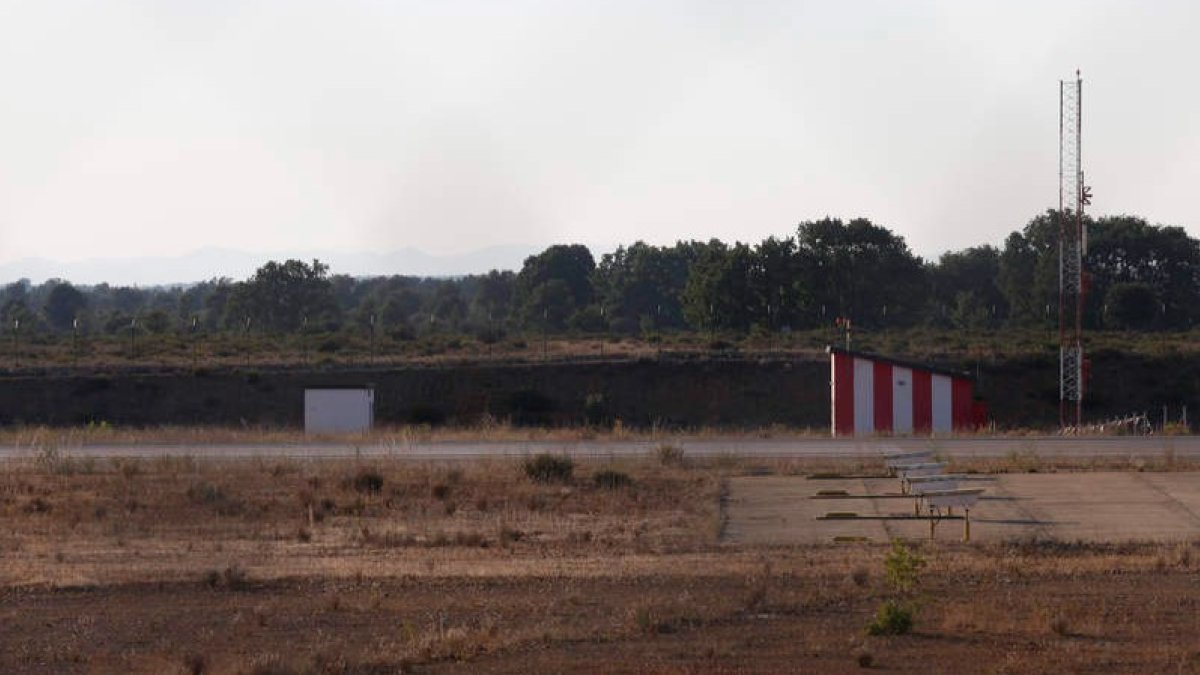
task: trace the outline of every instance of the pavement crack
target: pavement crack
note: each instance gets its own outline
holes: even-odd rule
[[[886,540],[890,541],[898,537],[888,519],[881,519],[878,521],[886,535]],[[879,516],[885,515],[880,510],[880,504],[881,500],[871,499],[868,501],[874,516]],[[863,479],[859,479],[862,487],[862,494],[870,494],[870,490],[867,481],[864,477]]]
[[[1184,514],[1190,518],[1195,524],[1200,525],[1200,514],[1198,514],[1169,492],[1148,479],[1143,473],[1132,473],[1133,479],[1140,482],[1166,499],[1171,509]]]

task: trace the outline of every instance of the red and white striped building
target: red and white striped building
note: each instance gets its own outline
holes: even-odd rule
[[[829,347],[831,366],[832,430],[834,436],[875,435],[913,435],[974,430],[986,423],[986,404],[973,398],[973,380],[967,375],[920,364],[910,363],[876,355]]]

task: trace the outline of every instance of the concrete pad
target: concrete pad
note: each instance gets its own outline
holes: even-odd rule
[[[1004,474],[969,482],[966,486],[987,488],[983,497],[971,513],[972,541],[1001,541],[1030,538],[1101,542],[1190,540],[1200,538],[1200,473],[1099,472],[1047,474]],[[836,537],[864,537],[881,542],[894,537],[918,538],[929,537],[929,522],[897,519],[816,520],[818,516],[833,512],[850,512],[865,516],[905,516],[914,514],[914,499],[885,497],[900,492],[898,479],[861,479],[809,480],[801,476],[740,477],[731,481],[726,537],[729,541],[750,544],[784,544],[830,542]],[[962,535],[962,520],[943,520],[936,526],[936,538],[959,539]],[[877,498],[849,499],[812,499],[820,490],[844,490],[852,495],[873,495]]]

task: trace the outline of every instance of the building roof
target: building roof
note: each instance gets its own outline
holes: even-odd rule
[[[901,367],[924,370],[956,378],[974,380],[974,378],[969,371],[958,370],[912,361],[866,352],[851,350],[831,345],[826,346],[826,352],[830,354],[840,354],[868,360],[882,362]]]

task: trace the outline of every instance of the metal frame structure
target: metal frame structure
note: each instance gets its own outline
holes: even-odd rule
[[[1078,69],[1074,81],[1060,81],[1059,246],[1059,300],[1060,382],[1060,427],[1079,429],[1082,425],[1082,403],[1084,395],[1085,362],[1082,338],[1082,324],[1085,296],[1084,271],[1083,266],[1087,243],[1084,207],[1089,203],[1090,193],[1084,182],[1081,160],[1082,81]]]

